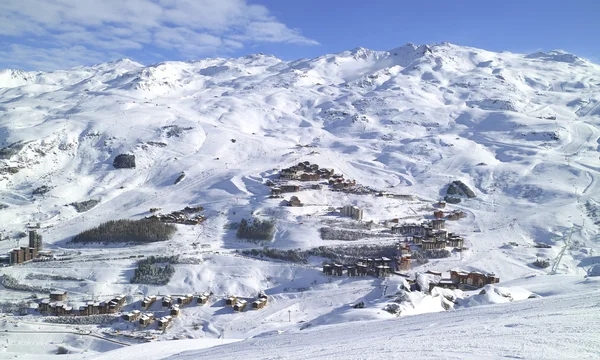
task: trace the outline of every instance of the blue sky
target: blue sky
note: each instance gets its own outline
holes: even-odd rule
[[[416,44],[448,42],[491,50],[527,53],[543,50],[561,49],[600,63],[600,20],[600,0],[557,1],[553,0],[456,1],[346,0],[129,0],[0,0],[0,68],[21,68],[27,70],[49,70],[109,61],[125,57],[146,64],[169,60],[189,60],[215,56],[242,56],[250,53],[263,52],[288,60],[342,51],[360,46],[378,50],[386,50],[411,42]]]

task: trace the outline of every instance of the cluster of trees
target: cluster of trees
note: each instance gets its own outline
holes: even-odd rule
[[[29,307],[28,303],[24,301],[19,302],[7,301],[3,301],[5,302],[0,302],[0,313],[13,313],[18,314],[25,313]]]
[[[335,228],[327,227],[322,227],[320,230],[321,239],[326,240],[336,240],[353,241],[371,237],[382,236],[380,234],[369,232],[356,231],[344,229]]]
[[[269,220],[262,220],[255,218],[250,220],[242,219],[238,226],[236,236],[238,238],[256,241],[272,241],[275,231],[275,225],[273,221]]]
[[[91,209],[101,202],[99,201],[101,200],[92,199],[84,201],[71,203],[70,205],[74,207],[77,212],[82,213],[80,212],[85,212]]]
[[[35,273],[30,273],[26,275],[25,279],[30,280],[45,280],[66,281],[84,281],[84,279],[82,279],[70,276],[56,275],[47,274]]]
[[[298,263],[308,263],[309,256],[321,257],[326,258],[339,263],[353,263],[364,257],[372,258],[383,257],[393,258],[396,253],[394,245],[361,245],[359,246],[346,246],[328,247],[322,246],[307,250],[294,249],[284,250],[270,248],[243,250],[242,254],[250,256],[261,257],[265,257],[273,259]]]
[[[61,316],[45,317],[44,322],[50,323],[61,324],[84,325],[105,324],[109,324],[115,322],[119,320],[119,315],[107,314],[100,315],[80,316]]]
[[[299,249],[295,250],[282,250],[270,248],[266,248],[260,249],[242,250],[242,254],[250,256],[261,257],[267,257],[273,259],[292,262],[297,263],[308,263],[306,252],[300,251]]]
[[[542,259],[538,258],[537,260],[533,262],[533,265],[539,268],[546,268],[550,266],[550,261],[547,259]]]
[[[134,276],[130,280],[131,283],[147,284],[154,285],[167,285],[175,272],[174,264],[178,263],[178,256],[151,256],[137,262],[137,268],[134,272]]]
[[[49,293],[56,290],[55,288],[48,287],[34,286],[21,283],[15,278],[8,274],[3,274],[0,283],[6,288],[16,290],[32,292]]]
[[[125,219],[119,220],[111,220],[96,227],[82,232],[72,238],[72,243],[125,243],[129,242],[142,243],[165,241],[171,238],[176,233],[176,226],[172,224],[166,224],[154,219],[129,220]]]

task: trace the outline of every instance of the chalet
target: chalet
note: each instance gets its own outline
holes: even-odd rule
[[[444,212],[442,211],[435,211],[433,214],[434,218],[437,219],[442,219],[444,216]]]
[[[247,301],[242,299],[243,300],[239,300],[234,304],[233,309],[236,312],[242,312],[245,308],[247,304]]]
[[[499,278],[494,275],[496,274],[485,274],[478,272],[472,272],[468,273],[464,271],[458,271],[452,270],[450,273],[451,280],[459,286],[463,286],[479,288],[487,284],[494,284],[499,282]]]
[[[139,320],[139,324],[144,327],[149,325],[153,323],[155,319],[153,313],[148,313],[141,315],[141,316]]]
[[[266,299],[261,299],[254,301],[252,304],[252,309],[257,310],[261,309],[265,307],[267,303]]]
[[[161,330],[166,330],[172,323],[172,316],[166,316],[158,319],[158,329]]]
[[[300,186],[296,185],[283,185],[280,187],[281,193],[292,192],[296,192],[300,191]]]
[[[461,211],[454,211],[446,216],[446,219],[449,220],[455,221],[465,217],[466,215]]]
[[[143,299],[141,303],[141,307],[144,309],[148,309],[157,299],[158,298],[154,295],[150,296],[148,296]]]
[[[319,184],[313,184],[312,186],[311,184],[311,189],[316,190],[321,190],[322,188],[323,187]]]
[[[277,196],[281,195],[282,191],[281,192],[281,188],[277,187],[273,187],[269,190],[271,191],[271,196]]]
[[[193,295],[189,294],[188,295],[182,296],[177,298],[177,304],[181,305],[185,305],[190,304],[193,300]]]
[[[173,303],[172,298],[169,296],[164,296],[162,299],[162,307],[170,307]]]
[[[300,176],[300,180],[303,181],[319,181],[320,179],[320,175],[316,173],[302,173]]]
[[[67,299],[67,292],[65,291],[54,291],[50,293],[50,300],[53,301],[66,301]]]
[[[203,305],[208,303],[209,297],[210,295],[207,293],[202,293],[202,294],[198,296],[197,300],[197,304],[199,305]]]
[[[226,306],[234,306],[237,301],[237,296],[231,296],[226,299]]]
[[[293,207],[299,207],[303,206],[303,205],[297,196],[292,196],[288,202],[288,206]]]
[[[308,171],[309,170],[313,172],[317,172],[319,169],[319,165],[317,164],[312,164],[308,167]]]
[[[252,304],[252,309],[258,310],[263,308],[267,305],[268,299],[267,295],[263,293],[259,293],[257,300],[255,300]]]
[[[439,208],[443,208],[442,209],[446,207],[446,202],[444,201],[440,201],[437,203],[437,207]]]
[[[170,314],[172,317],[176,317],[179,316],[180,312],[180,310],[179,305],[175,304],[170,307]]]
[[[412,242],[416,245],[421,245],[423,240],[423,236],[419,235],[416,235],[412,237]]]
[[[141,314],[142,313],[138,310],[134,310],[131,312],[123,315],[123,319],[126,321],[133,322],[131,321],[136,321],[140,318]]]

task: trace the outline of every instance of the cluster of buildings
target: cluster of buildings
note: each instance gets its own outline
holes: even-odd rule
[[[385,257],[379,258],[361,258],[356,263],[349,265],[344,265],[336,263],[327,263],[323,265],[323,273],[328,276],[343,276],[345,270],[347,275],[351,277],[358,276],[364,276],[371,275],[377,277],[388,277],[392,272],[392,259]]]
[[[246,308],[248,304],[248,300],[240,298],[234,295],[231,295],[225,299],[227,307],[232,307],[234,312],[242,312]],[[251,308],[254,310],[258,310],[263,309],[267,305],[268,299],[267,295],[263,293],[259,293],[258,297],[253,301]]]
[[[473,272],[469,272],[457,270],[451,270],[449,273],[449,277],[441,272],[429,271],[427,273],[435,276],[435,281],[430,282],[430,292],[433,287],[440,287],[452,289],[467,289],[465,290],[480,288],[488,284],[495,284],[499,282],[499,278],[495,274],[491,273],[486,274],[474,271]]]
[[[11,264],[19,264],[36,259],[42,257],[46,257],[51,256],[51,252],[47,251],[42,251],[42,237],[34,230],[30,230],[28,237],[29,242],[28,246],[17,248],[10,251],[8,255],[10,265]]]
[[[279,176],[280,179],[294,180],[307,181],[318,181],[322,179],[329,179],[335,176],[334,169],[319,168],[319,164],[312,164],[308,161],[304,161],[299,163],[296,165],[281,170]]]
[[[191,207],[187,206],[182,210],[172,212],[168,214],[156,214],[146,217],[148,219],[154,219],[166,223],[174,223],[188,225],[196,225],[202,223],[206,219],[203,215],[195,214],[203,210],[202,206],[195,207]],[[158,210],[156,209],[150,209],[153,210]]]
[[[120,295],[108,301],[89,301],[80,306],[70,306],[66,303],[67,297],[67,292],[63,291],[55,291],[50,294],[50,298],[41,300],[38,306],[38,311],[44,314],[60,316],[69,315],[73,315],[86,316],[104,314],[113,314],[118,312],[125,304],[126,300],[125,296]]]
[[[421,246],[422,250],[444,249],[447,247],[451,247],[461,249],[464,245],[464,238],[448,231],[444,229],[446,219],[434,219],[434,220],[417,224],[413,223],[397,225],[391,228],[392,233],[406,236],[414,245]]]

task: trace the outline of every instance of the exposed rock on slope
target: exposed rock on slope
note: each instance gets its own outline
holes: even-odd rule
[[[121,154],[117,156],[116,156],[113,162],[113,166],[118,169],[131,168],[135,168],[136,166],[135,159],[135,155],[129,154]]]

